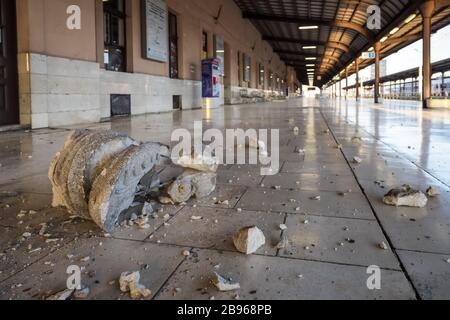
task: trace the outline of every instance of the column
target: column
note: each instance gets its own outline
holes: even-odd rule
[[[360,96],[359,92],[360,90],[359,85],[360,87],[359,78],[359,58],[356,58],[355,62],[356,82],[356,89],[355,93],[357,102],[359,99],[360,101]]]
[[[376,56],[375,61],[375,76],[374,95],[374,101],[376,104],[380,103],[380,66],[381,44],[382,43],[379,42],[375,43],[374,48]]]
[[[420,10],[422,15],[423,21],[423,85],[423,92],[422,97],[423,107],[426,108],[428,107],[427,101],[431,98],[431,64],[430,60],[431,52],[431,19],[435,9],[435,1],[426,1],[420,6]]]
[[[345,71],[345,87],[346,87],[345,91],[346,91],[345,95],[345,99],[347,99],[348,95],[348,69],[346,66]]]

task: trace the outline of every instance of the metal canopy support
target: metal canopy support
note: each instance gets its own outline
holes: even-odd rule
[[[356,84],[356,100],[359,101],[360,99],[360,90],[359,85],[360,87],[359,78],[359,58],[356,58],[355,61],[355,66]]]
[[[435,9],[435,1],[425,1],[420,7],[421,12],[423,20],[423,84],[423,90],[422,99],[424,108],[427,108],[429,100],[431,97],[431,58],[430,60],[431,52],[431,20],[433,13]]]
[[[376,54],[375,63],[375,74],[374,95],[374,100],[375,104],[380,103],[380,60],[381,48],[381,44],[380,42],[376,42],[374,46],[375,54]]]

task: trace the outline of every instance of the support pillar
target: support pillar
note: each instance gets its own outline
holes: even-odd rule
[[[430,59],[431,53],[431,19],[435,9],[435,0],[428,0],[423,3],[420,7],[421,12],[423,20],[423,81],[422,100],[424,109],[428,107],[428,102],[431,97],[431,63]]]
[[[342,80],[340,77],[339,84],[339,100],[341,98],[342,94]]]
[[[374,95],[374,101],[376,104],[380,103],[380,66],[381,44],[380,42],[376,42],[374,46],[375,54],[376,54],[375,63],[375,76]]]
[[[359,85],[360,87],[359,78],[359,58],[356,58],[355,62],[356,74],[356,90],[355,94],[356,96],[356,100],[359,101],[360,99],[360,90]]]
[[[345,71],[345,91],[346,91],[345,95],[345,99],[347,99],[348,95],[348,69],[346,66]]]

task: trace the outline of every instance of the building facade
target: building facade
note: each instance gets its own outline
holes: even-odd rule
[[[17,66],[16,80],[9,71],[4,90],[12,93],[4,94],[5,115],[1,124],[19,124],[36,128],[56,127],[84,123],[94,123],[116,115],[167,112],[177,109],[201,108],[204,104],[202,97],[201,68],[203,59],[216,57],[222,62],[221,97],[215,101],[216,105],[240,103],[286,94],[288,88],[293,92],[296,81],[295,71],[284,64],[251,23],[243,18],[241,12],[232,0],[12,0],[1,0],[2,17],[10,16],[9,21],[3,21],[6,34],[3,56],[9,58],[8,65]]]

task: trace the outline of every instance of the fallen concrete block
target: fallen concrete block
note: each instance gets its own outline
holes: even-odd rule
[[[89,208],[88,204],[92,183],[96,176],[100,174],[100,170],[118,154],[133,145],[139,145],[134,140],[124,135],[110,132],[101,132],[91,135],[88,141],[82,141],[84,143],[75,155],[68,169],[67,184],[68,193],[70,198],[69,208],[68,209],[71,214],[80,216],[84,218],[91,219],[89,212]]]
[[[213,277],[212,282],[217,289],[222,292],[226,292],[238,290],[240,289],[240,284],[238,283],[233,283],[233,282],[226,279],[215,272]]]
[[[66,202],[64,194],[62,189],[67,180],[62,179],[62,168],[66,163],[67,159],[73,151],[73,147],[82,139],[92,131],[86,130],[76,130],[70,134],[66,140],[63,150],[57,153],[53,159],[51,163],[49,168],[48,177],[52,185],[53,195],[52,207],[66,206]]]
[[[120,290],[125,293],[129,292],[131,299],[136,300],[140,298],[148,299],[151,296],[152,292],[144,286],[140,284],[140,272],[123,272],[119,280]]]
[[[240,230],[238,234],[233,237],[233,241],[236,248],[239,252],[249,255],[254,253],[267,242],[263,233],[259,228],[253,226],[251,227],[247,227]]]
[[[389,193],[384,196],[383,202],[387,205],[395,206],[399,207],[401,206],[422,208],[426,206],[428,201],[427,197],[420,191],[412,189],[409,185],[405,185],[400,188],[393,189]]]
[[[89,202],[89,211],[94,222],[104,230],[108,232],[113,230],[118,220],[121,213],[126,210],[132,205],[137,187],[142,177],[152,170],[155,165],[160,161],[161,145],[153,143],[148,143],[140,146],[131,146],[118,155],[110,162],[105,165],[102,171],[95,179],[92,185]]]

